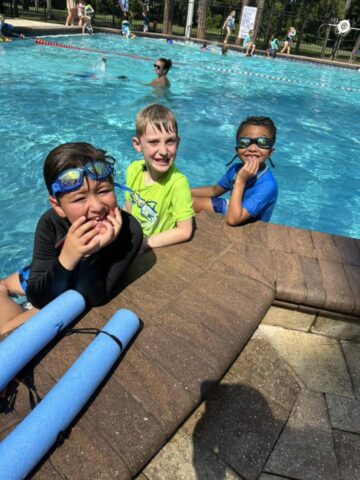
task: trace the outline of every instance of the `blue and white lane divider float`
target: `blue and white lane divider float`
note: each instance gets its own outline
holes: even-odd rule
[[[73,290],[68,290],[59,296],[38,312],[30,319],[7,337],[0,344],[0,390],[1,392],[23,367],[36,355],[68,325],[80,315],[85,310],[85,301],[81,294]]]
[[[0,474],[2,478],[9,480],[17,480],[25,478],[39,462],[56,441],[60,433],[67,428],[96,390],[131,339],[140,327],[140,322],[135,314],[127,310],[118,310],[72,366],[36,407],[0,444]]]

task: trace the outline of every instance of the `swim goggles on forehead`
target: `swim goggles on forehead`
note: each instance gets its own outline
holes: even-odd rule
[[[84,180],[84,175],[87,175],[89,179],[101,181],[112,175],[114,170],[114,164],[107,161],[91,161],[86,163],[83,167],[74,168],[70,168],[60,173],[51,186],[52,193],[53,197],[60,193],[70,192],[80,188]]]
[[[250,145],[255,144],[260,148],[269,150],[273,148],[274,142],[270,139],[266,137],[248,138],[250,137],[239,137],[237,141],[237,148],[241,149],[248,148]]]

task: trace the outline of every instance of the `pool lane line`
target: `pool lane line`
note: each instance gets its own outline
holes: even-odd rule
[[[44,40],[38,38],[34,40],[36,44],[41,45],[61,48],[74,50],[79,51],[83,51],[92,53],[107,54],[115,55],[120,56],[132,58],[140,60],[153,61],[153,59],[149,57],[144,57],[132,54],[128,54],[119,52],[102,50],[94,49],[89,48],[63,44],[61,43]]]
[[[198,68],[202,68],[214,71],[238,74],[246,76],[251,76],[289,83],[305,86],[325,87],[336,88],[345,91],[354,92],[358,93],[360,90],[355,88],[322,83],[304,82],[283,77],[278,77],[270,75],[234,69],[227,69],[207,66],[197,65]],[[34,42],[39,45],[49,46],[93,53],[114,55],[146,61],[153,61],[153,58],[140,56],[132,54],[128,54],[120,52],[101,50],[75,46],[44,40],[37,38]],[[172,62],[175,64],[182,65],[187,65],[179,62]]]
[[[319,83],[302,81],[291,79],[284,77],[278,77],[266,74],[263,74],[255,72],[251,72],[235,69],[228,69],[206,66],[203,67],[203,68],[214,71],[230,73],[239,74],[247,76],[252,76],[262,78],[289,83],[305,86],[310,86],[334,88],[357,93],[360,92],[360,89],[355,88],[351,87],[346,87],[338,85],[334,85],[327,83]]]

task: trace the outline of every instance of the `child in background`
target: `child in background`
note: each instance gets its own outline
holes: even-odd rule
[[[235,17],[236,13],[233,9],[230,14],[226,19],[223,25],[222,30],[225,30],[225,33],[224,46],[226,46],[228,42],[228,40],[232,32],[234,32],[235,28]]]
[[[245,37],[243,45],[243,48],[246,49],[245,55],[248,56],[253,56],[256,46],[254,42],[253,41],[253,35],[254,31],[251,29],[250,31],[249,29],[248,35]]]
[[[290,49],[294,36],[295,38],[296,32],[296,31],[294,27],[290,27],[290,28],[286,35],[284,44],[282,49],[280,53],[283,53],[290,54]]]
[[[209,49],[208,44],[209,43],[205,42],[201,45],[200,50],[201,51],[210,51],[210,47]]]
[[[148,32],[149,28],[150,20],[149,11],[147,10],[142,13],[143,17],[143,31],[144,33]]]
[[[86,0],[85,1],[84,13],[83,20],[83,26],[82,33],[84,34],[86,29],[86,31],[90,34],[94,33],[93,32],[92,23],[92,19],[94,15],[95,12],[93,8],[90,3]]]
[[[5,16],[2,14],[0,14],[0,43],[3,42],[10,42],[11,40],[12,39],[4,35],[3,34],[2,30],[5,25]]]
[[[206,211],[219,213],[225,215],[226,224],[234,226],[257,220],[269,221],[277,200],[278,190],[276,181],[265,163],[272,153],[276,138],[276,128],[272,120],[267,117],[249,117],[239,125],[236,136],[236,154],[232,161],[239,157],[240,163],[233,164],[216,185],[191,189],[193,199],[193,205],[195,212]],[[219,197],[228,191],[232,192],[229,201]]]
[[[125,12],[124,15],[123,19],[121,23],[121,35],[127,38],[135,38],[135,36],[131,31],[131,26],[128,12]]]
[[[31,267],[24,268],[0,282],[0,335],[18,326],[62,293],[69,289],[74,289],[84,296],[87,308],[105,303],[119,293],[120,282],[128,266],[135,257],[142,242],[143,235],[139,224],[130,214],[119,210],[115,194],[113,177],[115,160],[103,150],[98,149],[87,143],[78,142],[60,145],[51,151],[45,160],[44,169],[44,179],[50,195],[49,200],[52,208],[42,215],[36,228],[33,257]],[[9,294],[25,294],[35,308],[26,312],[9,298]]]
[[[266,52],[267,56],[271,56],[274,58],[276,58],[276,56],[279,50],[279,43],[277,37],[276,39],[273,33],[270,38],[269,47]]]
[[[84,21],[84,12],[85,4],[81,1],[83,0],[79,0],[77,4],[78,25],[78,26],[82,26]]]
[[[128,168],[127,175],[126,210],[132,214],[141,224],[145,238],[140,253],[149,249],[188,241],[193,235],[193,212],[190,188],[187,179],[174,165],[179,142],[177,121],[173,113],[164,106],[157,104],[153,104],[140,111],[136,118],[136,135],[133,139],[133,145],[136,151],[143,154],[144,159],[133,162]]]

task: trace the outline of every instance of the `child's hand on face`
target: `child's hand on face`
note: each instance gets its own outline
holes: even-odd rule
[[[98,251],[113,242],[118,236],[120,232],[122,224],[122,219],[120,211],[117,206],[113,213],[108,215],[106,219],[102,223],[101,231],[97,226],[97,220],[86,220],[85,216],[81,217],[74,222],[69,229],[59,259],[60,263],[68,270],[73,270],[82,257],[88,256]]]
[[[69,270],[73,270],[76,266],[80,259],[87,255],[90,255],[100,245],[99,233],[96,228],[97,222],[96,220],[86,220],[86,216],[82,216],[75,220],[68,230],[63,247],[59,256],[59,260],[63,267]]]
[[[240,169],[237,174],[235,182],[239,179],[241,181],[245,182],[257,174],[259,169],[259,162],[257,159],[251,158],[253,159],[248,159]]]
[[[112,214],[111,212],[107,217],[107,219],[103,221],[103,227],[98,235],[99,239],[99,244],[97,248],[90,253],[94,253],[99,250],[113,242],[118,236],[120,232],[122,225],[122,219],[120,210],[117,206]]]

